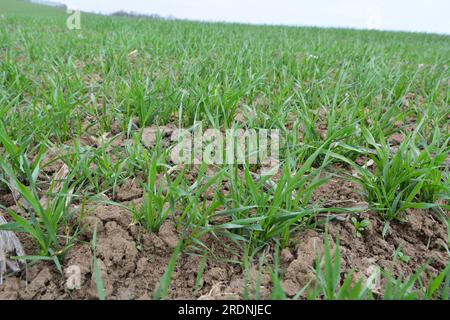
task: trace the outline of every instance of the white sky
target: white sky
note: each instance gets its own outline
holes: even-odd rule
[[[396,30],[430,32],[450,34],[450,0],[53,0],[67,4],[71,7],[86,11],[109,13],[120,10],[131,11],[142,13],[154,13],[164,16],[172,16],[178,18],[196,20],[238,22],[261,24],[274,24],[320,26],[361,28],[365,29]]]

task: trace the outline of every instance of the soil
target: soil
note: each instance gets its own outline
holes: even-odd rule
[[[66,275],[61,275],[52,264],[41,262],[30,266],[21,274],[7,275],[0,290],[0,299],[97,299],[96,279],[93,269],[93,253],[91,241],[95,225],[97,229],[97,259],[105,289],[107,299],[151,299],[156,288],[167,267],[173,251],[179,241],[179,235],[173,222],[168,218],[158,233],[151,233],[132,223],[130,211],[117,206],[98,206],[88,208],[79,240],[69,252],[62,265]],[[394,274],[410,274],[429,261],[427,271],[434,276],[448,265],[448,255],[445,248],[447,232],[443,223],[430,212],[425,210],[409,210],[406,215],[408,221],[392,223],[389,233],[383,239],[381,235],[384,224],[376,213],[364,212],[358,219],[367,219],[371,222],[358,238],[349,215],[333,215],[329,227],[329,236],[334,247],[339,237],[343,272],[354,272],[355,277],[365,279],[377,268],[387,270],[391,269],[394,252],[399,248],[410,260],[394,265]],[[197,289],[195,283],[203,258],[188,247],[179,257],[173,274],[168,297],[172,299],[242,299],[245,283],[249,284],[251,295],[258,279],[258,260],[264,254],[265,260],[260,277],[260,293],[262,298],[267,298],[271,291],[270,270],[273,263],[273,248],[269,247],[256,258],[249,274],[244,273],[239,263],[230,263],[225,260],[240,261],[228,247],[234,247],[231,243],[210,236],[202,239],[210,248],[203,273]],[[293,296],[306,285],[311,278],[316,257],[323,252],[324,230],[322,226],[295,234],[280,254],[282,285],[288,296]],[[313,200],[320,203],[350,204],[363,202],[354,186],[337,178],[333,178],[314,192]],[[143,194],[136,181],[127,181],[118,192],[117,200],[134,202],[137,206]],[[74,289],[68,285],[74,265],[80,272],[80,287]],[[36,249],[28,238],[21,238],[28,255]],[[381,284],[374,291],[381,290]]]

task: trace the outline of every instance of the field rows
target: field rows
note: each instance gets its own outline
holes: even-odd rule
[[[450,129],[450,37],[438,35],[328,29],[255,26],[99,16],[81,13],[81,30],[67,30],[65,11],[9,0],[0,5],[0,216],[6,220],[0,226],[0,271],[4,272],[0,297],[12,299],[68,298],[105,298],[118,299],[155,298],[393,299],[448,299],[450,272],[449,263]],[[170,138],[177,127],[193,131],[200,121],[204,128],[280,131],[279,170],[273,175],[261,175],[264,164],[176,164],[170,156],[176,143]],[[67,271],[72,265],[81,269],[81,288],[69,289]],[[16,234],[22,243],[26,257],[13,259],[21,251],[6,242]],[[24,261],[30,265],[25,278]]]

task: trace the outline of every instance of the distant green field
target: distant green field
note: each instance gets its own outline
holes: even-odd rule
[[[383,222],[382,238],[397,221],[407,221],[409,211],[422,209],[447,226],[450,194],[448,158],[450,133],[450,36],[429,34],[191,22],[112,17],[81,13],[81,30],[69,30],[65,24],[69,15],[64,10],[13,0],[0,0],[0,194],[12,194],[31,215],[20,215],[21,210],[7,210],[5,203],[0,203],[12,223],[1,228],[29,235],[36,245],[36,255],[61,260],[77,240],[77,233],[68,231],[75,224],[71,209],[102,203],[118,202],[118,191],[125,181],[142,181],[142,207],[138,209],[126,203],[133,221],[150,232],[157,232],[166,219],[171,219],[179,233],[185,236],[184,249],[201,248],[204,235],[209,234],[234,243],[243,255],[257,253],[269,246],[289,247],[293,235],[318,226],[317,221],[328,214],[350,214],[356,217],[364,210]],[[170,125],[191,129],[200,120],[205,128],[277,129],[281,132],[280,169],[274,177],[258,175],[261,165],[176,166],[170,159],[171,143],[158,133],[151,142],[141,143],[144,128]],[[359,187],[354,189],[367,207],[333,208],[345,199],[334,199],[329,203],[314,200],[319,188],[336,176]],[[361,236],[366,226],[355,221],[355,235]],[[65,176],[56,175],[64,163]],[[43,205],[40,199],[44,196],[50,200]],[[419,289],[415,298],[424,298]]]
[[[65,11],[61,8],[54,7],[38,4],[23,0],[2,0],[0,3],[0,14],[16,15],[25,16],[51,16],[49,17],[61,16],[65,14]]]

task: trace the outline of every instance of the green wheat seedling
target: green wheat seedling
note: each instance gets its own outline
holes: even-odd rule
[[[270,295],[270,299],[275,300],[285,300],[288,298],[287,297],[282,286],[282,281],[280,276],[279,255],[279,248],[278,244],[275,248],[274,257],[274,264],[273,269],[270,273],[270,277],[272,282],[272,290]],[[293,299],[294,300],[295,300],[300,296],[303,294],[303,290],[300,290]],[[306,285],[305,288],[306,290]]]
[[[423,275],[425,272],[427,265],[424,265],[414,272],[413,274],[405,276],[405,275],[394,276],[393,267],[397,264],[399,257],[400,249],[397,249],[394,254],[393,263],[391,269],[384,272],[382,275],[385,280],[383,299],[388,300],[413,300],[422,299],[426,300],[435,299],[440,299],[447,300],[450,292],[450,266],[448,266],[436,276],[429,275],[428,285],[424,285],[421,280]]]
[[[12,210],[3,206],[2,207],[12,219],[11,223],[5,224],[0,227],[3,230],[26,233],[36,244],[38,251],[38,256],[23,257],[25,259],[34,260],[38,259],[45,260],[49,259],[54,260],[60,270],[59,261],[71,247],[76,237],[76,230],[70,233],[69,223],[74,213],[71,205],[74,199],[75,183],[72,183],[72,176],[68,176],[62,182],[58,192],[53,195],[52,186],[48,193],[48,198],[42,202],[43,197],[40,196],[36,185],[39,170],[35,170],[28,178],[29,186],[27,186],[19,180],[10,166],[2,160],[0,160],[0,167],[5,173],[7,177],[7,182],[11,189],[16,191],[19,197],[17,204],[21,213]],[[23,213],[29,214],[29,218],[24,218]]]
[[[164,274],[156,288],[153,297],[154,300],[163,300],[167,299],[168,292],[170,285],[173,273],[175,269],[178,259],[181,254],[182,250],[184,246],[184,241],[182,237],[178,242],[172,254],[166,270]]]
[[[448,198],[448,190],[444,180],[442,165],[448,154],[448,147],[433,150],[436,154],[432,155],[429,149],[420,150],[415,144],[414,134],[406,138],[397,151],[393,152],[381,134],[380,143],[377,143],[372,135],[368,130],[364,129],[363,134],[367,142],[374,150],[367,155],[373,162],[373,170],[368,166],[360,166],[348,159],[335,154],[340,159],[350,164],[357,174],[349,178],[362,186],[364,195],[371,208],[379,213],[386,222],[396,219],[403,219],[405,210],[411,208],[425,209],[437,207],[435,200],[441,198],[444,193]],[[447,139],[445,145],[449,144]]]
[[[148,177],[148,182],[144,186],[144,193],[141,206],[138,210],[134,207],[131,209],[133,218],[144,226],[148,231],[157,232],[168,217],[170,213],[174,213],[175,209],[175,205],[178,199],[176,195],[176,190],[183,176],[183,171],[179,174],[174,181],[170,181],[170,178],[166,176],[166,180],[161,178],[158,182],[157,176],[158,172],[158,158],[155,152],[151,160]]]
[[[134,134],[133,132],[131,139],[125,143],[125,150],[128,159],[127,166],[130,173],[136,176],[140,173],[145,173],[150,171],[151,156],[145,147],[141,143],[141,139],[139,134]]]
[[[114,196],[119,183],[128,176],[127,164],[128,159],[122,157],[114,151],[107,151],[107,147],[111,142],[106,143],[97,148],[81,145],[79,141],[75,141],[73,148],[66,148],[61,158],[69,168],[76,168],[73,172],[76,179],[84,182],[84,189],[86,193],[96,194],[105,193],[110,190]]]
[[[103,280],[101,273],[100,266],[98,262],[97,255],[97,225],[95,225],[91,242],[92,251],[93,255],[93,262],[92,260],[94,272],[96,288],[99,300],[105,300],[106,298],[105,290]]]
[[[221,196],[221,200],[226,209],[216,213],[215,216],[230,217],[230,222],[215,227],[216,231],[220,231],[224,234],[234,239],[254,241],[255,248],[274,238],[279,238],[284,246],[286,244],[292,232],[308,225],[321,209],[309,205],[313,191],[328,181],[328,177],[320,177],[321,170],[312,167],[313,163],[322,152],[321,147],[303,163],[300,169],[294,171],[290,168],[288,159],[282,169],[280,178],[275,182],[268,176],[254,177],[248,166],[244,166],[243,174],[239,175],[235,169],[229,170],[233,173],[228,175],[230,186],[230,193],[225,196]]]
[[[317,299],[322,298],[328,300],[362,300],[370,298],[370,290],[362,280],[358,280],[354,281],[352,274],[353,273],[347,274],[343,279],[341,275],[341,265],[340,242],[338,238],[336,241],[334,250],[331,249],[330,241],[328,235],[328,231],[325,234],[323,257],[317,257],[316,262],[314,284],[313,288],[310,288],[307,297],[310,299]]]
[[[317,257],[313,276],[303,288],[296,293],[291,299],[305,298],[311,300],[323,299],[328,300],[371,300],[381,298],[388,300],[404,300],[421,299],[426,300],[439,299],[448,300],[450,292],[450,267],[448,266],[435,276],[428,275],[428,283],[424,284],[421,279],[425,275],[426,265],[419,268],[409,276],[393,276],[393,269],[386,271],[375,271],[366,279],[355,278],[353,272],[342,274],[342,263],[338,238],[332,250],[330,241],[327,236],[324,241],[324,250],[323,255]],[[278,247],[275,248],[273,269],[270,273],[272,282],[270,299],[284,300],[288,298],[282,286],[282,277],[279,270],[278,253]],[[257,288],[255,286],[255,295],[251,295],[247,285],[243,293],[244,299],[260,299]],[[244,274],[248,273],[251,265],[249,255],[244,253]],[[256,282],[258,286],[264,260],[262,256],[260,260]],[[398,249],[393,257],[392,268],[398,263]],[[381,288],[371,287],[376,283],[383,284]]]
[[[160,132],[156,132],[155,141],[155,145],[149,151],[141,142],[142,135],[142,131],[138,133],[131,133],[131,139],[126,142],[124,146],[125,151],[127,156],[126,161],[127,170],[129,174],[136,176],[143,173],[147,173],[151,170],[150,165],[151,167],[152,154],[157,154],[160,163],[164,163],[168,170],[171,167],[166,163],[169,156],[170,148],[164,148],[163,145],[162,136]]]
[[[344,156],[351,157],[356,153],[350,148],[346,148],[340,147],[340,145],[349,146],[357,145],[361,141],[358,123],[361,121],[357,118],[356,108],[350,106],[346,103],[338,106],[336,101],[342,79],[339,78],[333,102],[327,101],[324,102],[333,106],[329,109],[323,107],[318,110],[312,110],[308,105],[302,92],[297,93],[301,102],[298,113],[298,118],[294,123],[292,131],[288,129],[288,135],[295,137],[291,142],[299,157],[300,162],[307,160],[317,149],[322,148],[326,150],[332,145],[335,151]],[[321,133],[318,129],[320,123],[324,124],[326,132]],[[301,140],[301,148],[295,148],[298,144],[298,140]],[[296,136],[296,132],[301,132],[301,138]],[[320,155],[317,160],[322,160],[324,155]],[[321,114],[325,111],[325,115]]]
[[[126,158],[122,158],[117,154],[111,153],[106,150],[108,144],[104,144],[95,152],[95,156],[93,160],[95,164],[95,167],[92,167],[91,172],[92,172],[91,177],[94,177],[95,181],[96,189],[97,193],[107,190],[111,190],[114,198],[118,184],[126,178],[127,174],[127,170],[126,165],[128,161]]]
[[[29,164],[29,158],[28,156],[31,143],[30,137],[20,137],[24,140],[18,141],[14,141],[8,134],[5,127],[4,123],[0,120],[0,145],[3,149],[5,151],[1,153],[1,148],[0,150],[0,154],[4,161],[8,161],[11,165],[13,171],[17,173],[19,179],[21,180],[27,177],[33,172],[38,169],[41,161],[44,154],[44,148],[43,146],[36,148],[38,150],[31,150],[37,152],[33,162]]]
[[[245,278],[245,283],[243,293],[243,300],[249,300],[254,299],[259,300],[263,298],[267,298],[273,300],[287,300],[288,297],[284,291],[282,284],[282,274],[279,261],[279,253],[280,247],[277,243],[273,255],[273,265],[268,264],[266,260],[266,252],[262,253],[259,259],[258,268],[258,273],[256,279],[251,279],[251,271],[250,269],[255,256],[249,256],[249,247],[244,248],[243,262],[243,266]],[[261,294],[261,279],[264,271],[269,273],[271,281],[270,293],[268,297],[263,297]],[[294,295],[291,299],[296,300],[300,298],[305,292],[311,282],[309,282],[305,286]],[[249,285],[252,283],[253,281],[253,285]]]
[[[334,250],[332,250],[328,236],[326,236],[324,242],[324,251],[323,256],[316,259],[316,263],[314,277],[303,291],[307,292],[307,299],[346,300],[371,300],[381,296],[384,300],[441,299],[447,300],[450,292],[450,267],[448,266],[437,275],[428,277],[428,282],[425,286],[421,280],[425,272],[427,265],[423,265],[412,274],[408,276],[394,276],[393,268],[398,262],[400,250],[395,251],[391,269],[386,271],[374,271],[366,280],[354,278],[352,272],[346,274],[342,277],[340,248],[339,245],[339,239],[336,241]],[[376,279],[383,284],[381,292],[373,292],[371,287]]]
[[[411,147],[416,156],[415,161],[421,166],[433,167],[430,171],[424,178],[424,184],[422,189],[418,195],[416,200],[423,202],[444,204],[450,200],[450,182],[449,178],[450,162],[448,159],[450,152],[450,136],[444,134],[437,125],[432,134],[431,140],[428,144],[425,138],[421,137],[420,149],[412,143]],[[448,210],[448,206],[445,206]]]
[[[188,182],[179,176],[173,181],[177,181],[170,189],[170,193],[177,199],[176,204],[176,214],[174,218],[177,230],[186,234],[185,242],[185,246],[196,252],[205,252],[212,253],[208,245],[201,240],[203,236],[210,234],[217,237],[216,231],[216,224],[212,222],[215,212],[221,208],[221,202],[218,195],[222,187],[222,183],[224,175],[224,169],[217,171],[213,176],[206,176],[207,164],[203,164],[195,168],[197,170],[197,178],[192,182]],[[214,189],[212,200],[207,199],[206,194],[209,189]],[[195,166],[187,166],[179,173],[182,175],[187,172]]]

